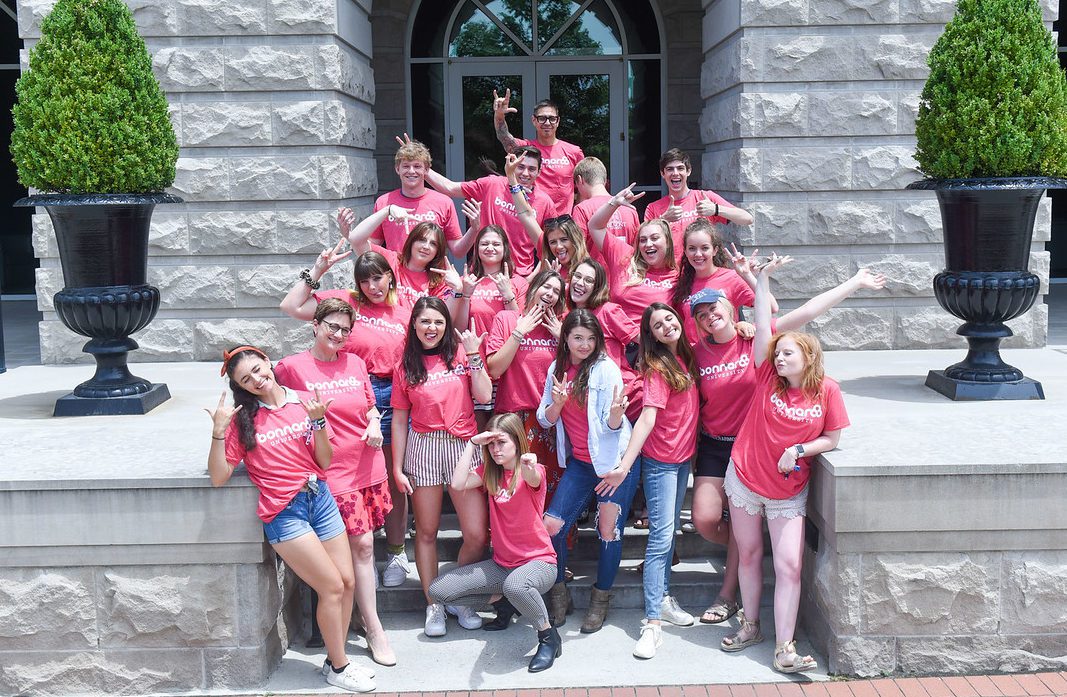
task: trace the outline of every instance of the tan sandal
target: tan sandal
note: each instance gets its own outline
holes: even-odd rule
[[[796,642],[793,640],[776,644],[773,667],[778,673],[791,674],[817,669],[817,663],[811,655],[800,656],[796,651]]]
[[[759,621],[753,622],[748,622],[741,613],[741,621],[738,631],[734,634],[723,638],[720,644],[721,651],[730,652],[738,652],[743,650],[748,647],[762,642],[764,638],[761,633]],[[743,638],[745,634],[748,634],[747,638]]]
[[[725,621],[736,615],[739,609],[738,603],[734,601],[727,601],[718,597],[713,603],[702,615],[699,621],[705,624],[717,624]]]

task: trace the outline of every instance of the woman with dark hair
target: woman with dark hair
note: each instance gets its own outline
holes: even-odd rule
[[[825,376],[821,346],[814,336],[792,330],[782,331],[782,322],[795,327],[821,309],[815,301],[839,300],[858,287],[879,288],[885,280],[862,270],[849,282],[812,300],[799,317],[784,316],[775,327],[772,323],[769,296],[769,277],[774,270],[791,260],[774,256],[758,271],[755,304],[756,333],[751,353],[755,372],[752,398],[733,445],[723,487],[729,500],[731,532],[737,544],[743,615],[738,632],[722,640],[723,651],[735,652],[762,641],[758,611],[762,589],[763,517],[770,535],[775,576],[774,609],[776,644],[773,666],[779,672],[794,673],[817,668],[814,658],[797,653],[794,635],[799,604],[807,497],[812,458],[835,448],[849,422],[840,388],[834,380]]]
[[[224,392],[215,411],[207,410],[213,421],[211,446],[207,462],[212,485],[221,486],[229,480],[235,468],[243,462],[250,478],[259,491],[258,517],[262,520],[268,542],[289,568],[318,594],[317,618],[327,650],[323,673],[329,684],[349,691],[364,692],[374,690],[373,674],[350,663],[344,647],[352,611],[354,579],[351,551],[344,534],[346,528],[324,477],[331,463],[333,434],[325,417],[333,399],[322,400],[318,394],[297,393],[280,385],[276,380],[266,353],[252,346],[240,346],[225,352],[221,374],[228,376],[235,407],[227,407]]]
[[[492,558],[452,569],[436,578],[428,592],[438,603],[481,604],[492,602],[497,612],[497,617],[482,628],[489,631],[506,630],[515,614],[520,614],[532,620],[538,635],[538,647],[527,668],[531,672],[540,672],[550,667],[561,654],[561,638],[550,623],[542,595],[551,585],[556,573],[556,556],[541,520],[546,496],[544,467],[529,450],[522,422],[514,414],[497,414],[489,420],[486,430],[476,435],[469,441],[455,466],[450,487],[459,493],[484,487],[489,496],[489,517],[493,535]],[[481,449],[480,465],[475,464],[477,447]]]
[[[618,207],[631,205],[645,193],[633,194],[631,184],[603,204],[589,221],[589,233],[597,248],[603,253],[609,277],[610,299],[620,305],[625,313],[636,323],[649,305],[655,302],[669,303],[678,280],[678,268],[669,226],[662,218],[646,221],[639,227],[634,247],[608,233],[606,227],[612,215]]]
[[[334,454],[329,477],[331,488],[345,524],[352,553],[356,583],[355,602],[361,614],[371,655],[375,662],[389,666],[396,664],[396,656],[389,644],[376,610],[376,571],[374,567],[373,531],[384,524],[386,515],[392,507],[384,459],[381,448],[383,440],[378,412],[366,365],[356,354],[343,350],[352,329],[354,310],[346,301],[336,298],[327,298],[318,304],[312,324],[314,343],[309,350],[283,359],[274,367],[278,384],[297,390],[316,391],[324,397],[334,399],[331,408],[331,424],[335,433]]]
[[[447,258],[448,250],[443,229],[435,223],[426,221],[415,224],[408,235],[399,253],[368,241],[385,219],[400,221],[408,220],[410,211],[395,205],[390,205],[368,216],[353,228],[356,214],[349,208],[340,209],[338,220],[342,235],[348,239],[353,251],[360,253],[371,251],[377,252],[386,258],[395,277],[401,302],[411,307],[418,298],[428,295],[441,298],[451,307],[454,302],[454,294],[460,291],[462,285],[458,274]]]
[[[654,302],[642,314],[640,337],[639,369],[644,379],[644,393],[641,413],[634,425],[633,435],[618,467],[627,472],[640,458],[643,484],[649,518],[649,533],[643,570],[643,582],[646,619],[633,654],[639,658],[651,658],[662,643],[661,624],[663,620],[679,626],[693,625],[694,617],[680,608],[669,592],[672,556],[680,512],[688,483],[690,460],[694,454],[698,422],[699,396],[696,387],[697,372],[692,350],[677,312],[666,303]]]
[[[549,596],[553,623],[562,625],[571,602],[563,575],[567,554],[566,536],[592,495],[597,501],[597,529],[600,542],[597,579],[592,588],[589,608],[581,626],[582,633],[598,632],[605,621],[612,595],[611,590],[621,561],[623,529],[640,475],[640,465],[624,471],[617,465],[629,442],[631,427],[624,415],[628,404],[620,370],[607,354],[600,325],[590,310],[576,309],[567,314],[562,326],[562,337],[548,375],[537,412],[538,421],[546,428],[555,427],[558,463],[564,470],[555,495],[545,514],[544,524],[552,538],[557,557],[558,571]]]
[[[386,258],[376,252],[366,252],[356,257],[353,270],[355,285],[353,289],[319,290],[322,276],[337,263],[351,255],[350,251],[340,252],[345,243],[343,239],[335,248],[323,250],[311,269],[306,269],[279,306],[289,316],[302,321],[313,321],[318,303],[331,297],[347,301],[354,309],[352,328],[343,351],[354,353],[364,360],[368,370],[377,408],[380,415],[386,471],[389,477],[389,492],[393,507],[386,516],[385,527],[388,557],[381,581],[387,587],[399,586],[407,579],[409,568],[404,543],[407,526],[407,498],[397,487],[392,477],[391,425],[392,419],[391,397],[393,372],[401,357],[410,311],[408,307],[400,303],[395,275]]]
[[[736,320],[740,320],[740,307],[751,306],[754,300],[755,277],[746,260],[735,248],[732,253],[726,249],[712,222],[706,218],[697,218],[685,228],[683,239],[683,253],[679,281],[674,290],[671,303],[682,316],[687,337],[692,341],[696,340],[698,333],[689,308],[689,299],[698,292],[706,288],[718,289],[734,307]],[[772,295],[772,312],[778,312],[778,306]],[[734,268],[729,268],[732,261]]]
[[[478,629],[482,619],[468,606],[442,606],[431,599],[428,588],[438,573],[437,540],[442,504],[442,487],[450,482],[454,464],[462,454],[467,442],[477,433],[472,400],[487,401],[491,395],[491,384],[479,351],[484,336],[454,329],[448,308],[438,297],[423,297],[416,301],[409,324],[402,362],[394,375],[392,401],[394,416],[392,427],[393,473],[401,491],[411,494],[416,523],[415,548],[416,564],[428,605],[424,628],[426,636],[443,636],[447,630],[445,612],[456,615],[464,629]],[[449,492],[464,536],[457,560],[461,565],[481,560],[488,538],[486,504],[483,491]]]
[[[474,254],[467,272],[462,278],[462,291],[456,294],[456,303],[453,309],[453,318],[456,326],[468,326],[477,333],[487,332],[491,328],[494,318],[505,310],[522,312],[528,287],[526,279],[511,275],[514,268],[506,232],[499,225],[486,225],[477,232],[474,244]],[[480,208],[477,202],[465,201],[464,208],[473,214],[472,225],[477,225],[477,212]]]

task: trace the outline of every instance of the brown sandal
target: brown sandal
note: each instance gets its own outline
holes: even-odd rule
[[[720,646],[721,650],[728,652],[738,652],[743,650],[748,647],[762,642],[763,638],[760,628],[759,621],[754,622],[750,622],[745,619],[742,612],[740,625],[737,632],[722,639]],[[743,638],[742,635],[748,633],[748,638]]]
[[[791,674],[817,669],[817,663],[811,655],[800,656],[796,651],[796,644],[795,640],[777,643],[772,667],[778,672],[786,674]]]
[[[725,621],[736,615],[739,610],[739,604],[735,601],[728,601],[720,598],[716,598],[712,605],[701,615],[700,622],[706,624],[717,624]]]

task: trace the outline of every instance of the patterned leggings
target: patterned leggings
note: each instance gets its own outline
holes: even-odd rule
[[[535,629],[549,624],[548,612],[541,596],[551,588],[556,578],[556,565],[545,561],[532,561],[514,569],[503,567],[491,559],[455,568],[438,576],[429,586],[429,596],[438,603],[474,606],[487,604],[492,595],[503,594],[521,614],[535,622]]]

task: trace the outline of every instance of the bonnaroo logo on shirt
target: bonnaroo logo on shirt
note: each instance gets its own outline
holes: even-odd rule
[[[709,377],[713,378],[741,372],[750,364],[751,358],[746,354],[734,361],[724,362],[719,364],[700,368],[699,373],[700,377]]]
[[[498,196],[494,200],[495,205],[503,210],[513,216],[517,216],[515,204],[504,200]]]
[[[310,419],[306,416],[302,419],[282,427],[275,428],[265,432],[256,432],[256,441],[261,444],[266,444],[269,442],[273,447],[287,441],[305,437],[310,429]]]
[[[392,333],[402,335],[406,334],[406,327],[401,324],[389,322],[381,318],[372,317],[361,314],[357,311],[355,314],[355,320],[366,326],[373,326],[382,328]]]
[[[542,167],[551,166],[566,166],[572,164],[570,159],[565,156],[557,158],[542,158]]]
[[[423,213],[410,213],[407,215],[407,219],[423,222],[437,222],[437,215],[435,211],[427,211]],[[387,218],[388,222],[401,222],[392,216],[390,214]]]
[[[451,370],[443,370],[428,373],[424,384],[428,385],[441,382],[448,379],[453,376],[462,376],[466,373],[465,368],[462,364],[458,364]]]
[[[672,280],[656,281],[652,280],[646,277],[642,280],[641,285],[658,288],[672,289],[676,283]]]
[[[317,390],[328,393],[346,391],[348,388],[357,389],[364,383],[356,377],[352,376],[350,377],[324,381],[321,382],[305,381],[306,390],[310,392]]]
[[[789,406],[776,394],[772,392],[770,396],[770,401],[774,406],[776,412],[791,420],[809,422],[814,420],[823,416],[823,410],[821,405],[817,404],[805,409]]]
[[[520,344],[520,350],[532,351],[546,348],[555,351],[558,345],[558,341],[555,339],[544,339],[524,337]]]

